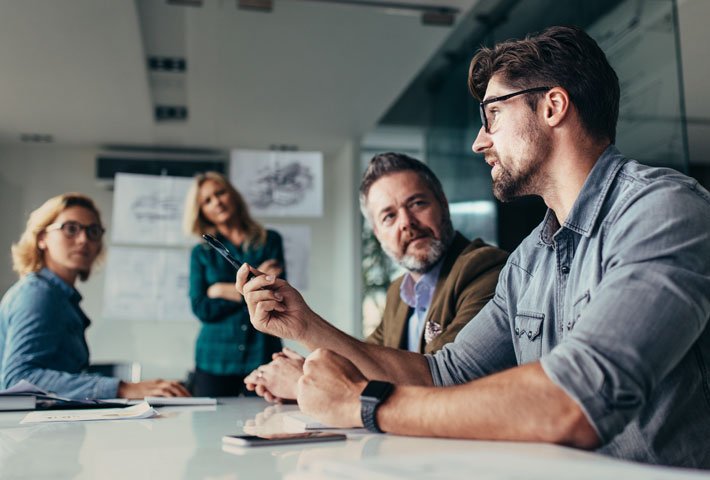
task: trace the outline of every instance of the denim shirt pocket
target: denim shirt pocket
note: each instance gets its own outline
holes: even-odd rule
[[[573,301],[572,308],[572,314],[570,318],[568,318],[564,325],[565,332],[569,333],[573,330],[575,325],[581,316],[581,314],[584,309],[588,304],[590,300],[590,291],[586,290],[580,297]]]
[[[519,364],[523,364],[535,361],[541,357],[542,351],[542,328],[545,316],[543,313],[532,312],[528,311],[520,311],[515,315],[514,324],[514,336],[519,354]]]

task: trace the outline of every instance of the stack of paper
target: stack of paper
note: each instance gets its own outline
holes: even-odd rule
[[[36,406],[36,397],[31,395],[21,394],[10,394],[0,393],[0,411],[32,410],[34,410]]]
[[[40,389],[34,385],[22,379],[20,382],[5,390],[0,391],[0,411],[21,410],[35,410],[37,403],[37,397],[46,397],[48,393]]]

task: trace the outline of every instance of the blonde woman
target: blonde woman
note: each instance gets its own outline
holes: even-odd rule
[[[91,322],[79,306],[82,297],[74,286],[78,278],[85,282],[89,277],[93,264],[102,252],[104,230],[98,209],[90,198],[78,193],[68,193],[51,198],[31,214],[20,240],[12,246],[13,268],[21,278],[7,292],[0,303],[0,388],[7,388],[24,379],[44,389],[69,398],[141,398],[145,396],[189,396],[187,390],[177,382],[158,380],[130,383],[114,378],[84,373],[89,364],[89,352],[84,333]]]
[[[252,327],[246,305],[234,286],[236,272],[233,266],[204,242],[194,247],[191,256],[190,279],[190,298],[193,311],[202,323],[196,346],[196,367],[192,392],[199,396],[236,396],[245,392],[243,380],[248,373],[271,359],[271,355],[281,350],[281,342],[278,338],[260,333]],[[215,236],[238,260],[259,266],[260,270],[271,275],[285,278],[284,260],[282,240],[278,233],[266,229],[250,217],[246,202],[224,176],[215,172],[207,172],[196,177],[186,199],[184,226],[187,232],[198,236],[207,233]]]

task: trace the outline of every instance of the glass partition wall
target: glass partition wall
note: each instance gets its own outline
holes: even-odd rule
[[[363,172],[372,154],[384,151],[401,151],[425,161],[439,177],[449,200],[455,228],[471,239],[478,237],[510,251],[541,221],[546,209],[540,198],[528,198],[505,204],[498,202],[492,195],[490,172],[482,157],[471,152],[471,145],[481,126],[477,102],[469,94],[466,83],[470,58],[481,45],[489,46],[509,38],[517,38],[552,25],[573,24],[583,27],[599,42],[619,76],[622,91],[617,144],[625,154],[647,164],[668,166],[684,172],[688,171],[688,154],[677,25],[677,0],[524,0],[482,0],[474,7],[425,68],[382,118],[376,130],[363,138],[361,162]],[[363,334],[368,335],[380,321],[387,287],[390,281],[403,273],[384,255],[366,222],[363,228]]]

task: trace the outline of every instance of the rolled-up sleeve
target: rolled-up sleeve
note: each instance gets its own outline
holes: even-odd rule
[[[576,323],[575,329],[566,340],[541,359],[542,367],[551,380],[568,393],[582,408],[604,443],[608,442],[624,428],[640,411],[658,385],[689,351],[706,327],[710,310],[710,205],[704,196],[686,185],[664,186],[652,184],[641,189],[630,199],[607,228],[608,234],[604,241],[603,277]]]

